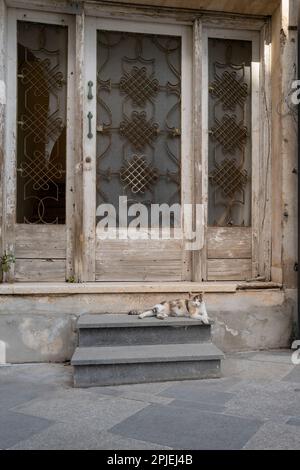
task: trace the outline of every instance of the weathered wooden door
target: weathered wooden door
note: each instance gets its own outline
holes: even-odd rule
[[[72,259],[67,260],[72,234],[70,223],[73,185],[72,181],[73,141],[74,127],[73,123],[74,81],[74,22],[71,16],[10,9],[8,14],[7,111],[4,192],[5,196],[4,213],[5,226],[3,231],[4,251],[8,254],[14,254],[16,259],[8,274],[10,280],[23,281],[65,281],[72,273]]]
[[[84,205],[84,236],[88,241],[85,256],[85,280],[113,281],[190,280],[190,252],[186,250],[183,233],[184,216],[183,205],[191,203],[192,183],[191,92],[192,60],[191,31],[189,27],[160,24],[137,23],[96,18],[87,18],[85,28],[85,71],[84,154],[85,166],[83,191]]]

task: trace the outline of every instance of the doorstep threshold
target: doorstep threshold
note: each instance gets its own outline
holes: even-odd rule
[[[56,295],[81,294],[123,294],[146,293],[196,293],[201,292],[224,293],[235,293],[237,289],[237,282],[195,282],[183,281],[181,282],[90,282],[78,283],[48,282],[34,283],[30,282],[26,283],[8,283],[0,284],[0,295],[45,295],[52,294]]]

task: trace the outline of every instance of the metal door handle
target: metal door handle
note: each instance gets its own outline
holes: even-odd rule
[[[92,91],[93,83],[92,81],[88,81],[87,86],[88,84],[88,92],[87,97],[88,99],[92,99],[93,97]]]
[[[91,129],[91,122],[93,115],[90,111],[87,115],[88,121],[88,132],[87,136],[90,140],[93,136]]]

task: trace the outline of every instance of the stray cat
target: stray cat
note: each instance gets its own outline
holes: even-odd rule
[[[188,300],[182,299],[171,301],[166,301],[162,302],[147,310],[142,312],[135,310],[131,310],[128,315],[138,315],[138,318],[142,319],[148,317],[152,317],[154,316],[159,319],[164,319],[168,317],[188,317],[192,319],[202,320],[203,324],[209,324],[210,320],[207,313],[205,303],[203,299],[203,294],[197,294]]]

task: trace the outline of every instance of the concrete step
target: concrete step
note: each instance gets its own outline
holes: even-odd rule
[[[218,348],[211,343],[172,344],[101,347],[80,347],[75,350],[71,363],[74,367],[74,387],[86,387],[162,381],[182,380],[220,377],[220,365],[223,354]]]
[[[170,317],[164,320],[160,320],[154,317],[142,319],[138,319],[138,317],[125,314],[85,314],[80,317],[77,324],[79,332],[79,346],[85,347],[100,346],[115,346],[138,345],[165,344],[195,343],[200,342],[210,341],[211,335],[211,325],[203,325],[201,321],[188,318],[180,318]]]

